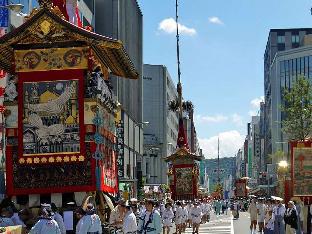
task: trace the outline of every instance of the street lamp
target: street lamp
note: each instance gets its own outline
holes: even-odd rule
[[[279,171],[280,173],[283,177],[283,186],[282,188],[284,189],[280,189],[284,192],[280,193],[280,194],[282,197],[284,193],[285,196],[285,189],[286,179],[288,167],[288,162],[285,160],[281,160],[278,164]]]
[[[279,167],[283,169],[287,169],[288,165],[288,162],[285,160],[283,160],[279,162],[278,165]]]

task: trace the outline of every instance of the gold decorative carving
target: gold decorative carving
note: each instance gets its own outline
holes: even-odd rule
[[[44,35],[46,35],[50,32],[51,28],[51,23],[47,20],[43,20],[40,24],[40,28]]]
[[[24,50],[15,50],[15,61],[16,71],[19,72],[47,71],[51,70],[74,69],[84,69],[88,68],[88,47],[75,47],[71,48],[58,48],[46,49]]]

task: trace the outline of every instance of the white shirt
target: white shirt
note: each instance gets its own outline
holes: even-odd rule
[[[280,205],[276,206],[273,208],[273,212],[275,216],[281,216],[283,217],[285,213],[286,209],[284,205],[282,205],[278,206]]]
[[[60,228],[61,234],[66,234],[66,231],[63,219],[63,217],[57,212],[56,211],[53,217],[53,218],[57,223],[59,227]]]
[[[123,231],[125,234],[129,232],[136,232],[137,230],[137,225],[136,218],[135,214],[131,211],[128,211],[125,216],[123,223]]]

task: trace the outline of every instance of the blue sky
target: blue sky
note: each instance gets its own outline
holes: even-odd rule
[[[312,5],[311,0],[180,0],[181,46],[182,79],[184,98],[192,101],[196,109],[196,126],[201,145],[207,158],[216,156],[217,144],[217,137],[220,136],[222,156],[234,156],[234,154],[242,144],[246,134],[246,124],[251,119],[250,115],[257,113],[259,101],[263,95],[263,56],[268,35],[270,28],[285,28],[312,27],[312,17],[309,12]],[[177,81],[174,25],[173,20],[175,12],[175,0],[138,0],[144,17],[144,63],[166,65],[174,81]]]

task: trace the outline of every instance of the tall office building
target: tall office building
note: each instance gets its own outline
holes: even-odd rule
[[[147,179],[147,184],[160,184],[167,183],[167,166],[163,158],[175,152],[178,133],[178,114],[168,110],[168,103],[172,100],[176,100],[177,96],[176,88],[166,67],[161,65],[152,65],[144,64],[144,75],[143,79],[144,85],[144,109],[144,121],[150,122],[144,129],[144,155],[142,163],[143,174]]]
[[[264,154],[266,158],[266,163],[272,163],[268,155],[275,152],[279,149],[284,149],[287,153],[288,149],[287,144],[283,144],[286,140],[281,131],[281,113],[280,109],[281,99],[281,91],[284,86],[291,87],[293,80],[300,74],[309,75],[309,59],[311,48],[303,48],[312,40],[308,40],[308,35],[312,33],[312,28],[298,28],[294,29],[271,29],[269,34],[264,57],[264,89],[265,93],[264,116]]]
[[[126,191],[130,192],[130,196],[136,196],[135,191],[137,191],[137,178],[142,176],[140,165],[137,165],[137,161],[142,161],[143,149],[143,127],[142,123],[143,113],[143,81],[142,77],[143,67],[143,15],[136,0],[84,0],[88,5],[88,2],[93,2],[94,21],[93,25],[96,33],[117,39],[123,42],[125,48],[139,74],[138,80],[132,80],[116,77],[111,77],[111,81],[113,88],[115,94],[122,107],[121,120],[121,139],[123,142],[123,164],[124,172],[119,177],[120,187],[120,191]]]

